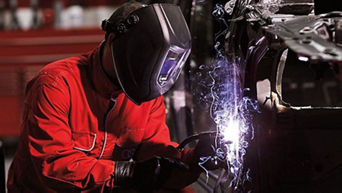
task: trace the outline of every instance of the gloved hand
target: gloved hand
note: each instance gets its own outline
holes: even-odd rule
[[[119,161],[115,163],[114,181],[115,187],[132,187],[139,192],[151,192],[164,186],[174,170],[184,170],[185,174],[189,170],[188,166],[182,162],[171,158],[154,157],[154,158],[141,162],[137,162]]]
[[[220,137],[215,135],[217,134],[216,133],[212,133],[205,135],[201,135],[197,144],[194,150],[194,158],[195,164],[196,164],[201,168],[207,170],[213,170],[221,168],[227,169],[228,168],[227,163],[226,156],[226,148],[224,144],[220,143]]]

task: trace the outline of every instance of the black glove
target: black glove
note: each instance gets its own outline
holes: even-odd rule
[[[154,190],[161,188],[170,176],[172,171],[176,168],[187,171],[189,168],[187,165],[180,161],[170,158],[154,157],[154,158],[141,162],[137,162],[119,161],[115,163],[114,181],[115,187],[132,187],[140,192],[151,192]]]

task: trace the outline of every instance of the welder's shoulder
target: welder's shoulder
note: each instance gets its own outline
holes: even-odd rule
[[[28,84],[27,86],[29,87],[34,84],[38,86],[39,85],[50,85],[54,86],[61,82],[62,81],[66,83],[70,81],[75,81],[75,79],[80,79],[80,63],[85,63],[86,59],[88,59],[83,56],[77,56],[59,60],[48,64],[41,68],[35,76]]]
[[[60,78],[73,77],[79,75],[80,71],[79,64],[85,62],[83,61],[87,59],[82,56],[78,56],[76,57],[72,57],[64,59],[59,60],[48,64],[43,67],[38,73],[37,76],[42,77]]]
[[[48,64],[45,66],[40,70],[40,74],[63,75],[66,74],[70,74],[79,73],[79,65],[80,63],[84,63],[85,58],[82,56],[75,56],[77,57],[72,57],[64,59],[59,60]]]

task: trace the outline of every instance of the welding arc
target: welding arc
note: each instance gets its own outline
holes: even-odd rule
[[[208,135],[217,134],[217,131],[208,131],[204,132],[201,132],[201,133],[190,136],[182,141],[177,148],[179,150],[180,150],[186,146],[187,144],[191,142],[199,139],[204,136]]]

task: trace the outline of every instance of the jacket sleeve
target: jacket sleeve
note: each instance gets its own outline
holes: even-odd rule
[[[159,97],[160,98],[156,99],[152,109],[150,113],[150,117],[146,128],[142,144],[140,146],[135,157],[139,160],[145,160],[155,156],[169,157],[181,160],[182,161],[190,166],[190,170],[185,171],[175,168],[172,172],[167,181],[163,186],[162,189],[175,190],[179,190],[184,188],[197,180],[199,176],[202,171],[195,167],[194,157],[194,153],[193,149],[186,149],[178,150],[176,147],[179,145],[176,143],[171,141],[169,131],[165,121],[165,117],[166,113],[163,98]]]
[[[162,96],[155,100],[151,109],[149,118],[147,126],[146,126],[142,144],[139,148],[136,157],[140,160],[144,160],[150,158],[154,156],[162,156],[175,158],[189,164],[192,160],[193,150],[191,149],[187,149],[177,150],[178,143],[170,141],[170,135],[168,126],[166,124],[166,110]]]
[[[114,162],[107,160],[99,160],[88,156],[83,152],[73,149],[74,145],[72,138],[68,117],[70,108],[70,93],[66,82],[61,78],[52,77],[48,75],[44,75],[39,77],[26,94],[26,109],[24,115],[24,127],[28,136],[28,146],[33,166],[42,183],[46,184],[53,189],[69,190],[100,188],[106,184],[111,184],[111,175],[114,170]]]

